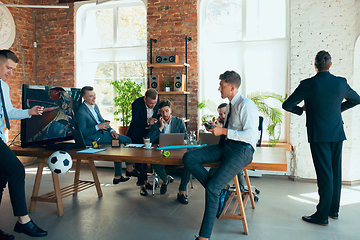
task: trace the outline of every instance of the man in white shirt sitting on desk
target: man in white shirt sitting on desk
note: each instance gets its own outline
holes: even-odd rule
[[[243,96],[238,92],[241,82],[240,75],[233,71],[227,71],[220,75],[220,85],[218,89],[223,99],[228,98],[230,102],[224,127],[221,127],[213,123],[213,128],[207,130],[220,137],[219,144],[212,145],[204,147],[185,153],[183,157],[183,161],[185,165],[199,182],[204,186],[206,193],[206,199],[205,210],[203,220],[197,240],[205,240],[210,238],[215,219],[219,209],[220,194],[222,189],[246,166],[252,162],[258,136],[258,113],[257,108],[253,101]],[[201,165],[204,163],[212,163],[215,162],[221,162],[220,166],[213,176],[210,176],[208,171]]]

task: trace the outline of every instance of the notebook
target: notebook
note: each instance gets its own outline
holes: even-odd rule
[[[184,137],[185,133],[171,133],[167,134],[160,134],[159,137],[159,147],[168,146],[179,145],[183,145],[184,143]]]

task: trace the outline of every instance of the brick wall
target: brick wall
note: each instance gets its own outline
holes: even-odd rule
[[[36,9],[30,8],[8,7],[14,19],[16,27],[16,33],[15,42],[10,48],[18,57],[20,61],[13,76],[5,80],[11,88],[10,92],[13,105],[16,108],[21,108],[21,88],[22,84],[52,85],[55,86],[75,86],[74,63],[74,23],[69,16],[74,16],[74,10],[72,6],[70,9]],[[10,142],[20,131],[20,120],[11,120],[11,129],[8,136]],[[49,0],[38,1],[24,0],[19,0],[15,4],[42,4],[46,5],[51,4],[55,4],[59,1]],[[6,4],[14,4],[14,2],[9,0],[1,0]],[[37,48],[34,48],[34,42],[37,42]]]
[[[290,6],[291,32],[291,44],[290,55],[291,59],[290,68],[290,80],[289,84],[291,93],[296,88],[301,80],[315,74],[314,63],[314,57],[319,50],[328,50],[332,56],[333,65],[330,70],[334,75],[346,77],[350,85],[355,86],[359,85],[360,78],[353,78],[354,65],[353,64],[355,43],[360,31],[359,27],[357,23],[359,16],[359,4],[355,4],[355,0],[340,0],[324,1],[292,0]],[[309,148],[307,141],[305,122],[305,113],[302,116],[290,115],[290,142],[294,147],[294,157],[292,160],[292,165],[291,174],[296,177],[305,178],[314,178],[316,177]],[[343,159],[343,181],[352,181],[360,179],[359,171],[354,166],[360,167],[355,158],[356,152],[359,157],[358,144],[360,143],[354,138],[360,134],[359,128],[354,129],[355,121],[354,114],[360,111],[359,106],[343,114],[344,125],[348,140],[344,142]],[[354,89],[359,92],[360,89]]]
[[[153,56],[160,55],[178,55],[181,62],[185,62],[185,36],[191,37],[192,41],[188,42],[188,63],[190,64],[188,82],[188,90],[190,94],[188,97],[188,118],[191,120],[188,124],[188,130],[196,130],[197,126],[197,103],[198,81],[198,63],[197,40],[197,1],[180,0],[176,1],[170,0],[149,0],[147,8],[147,18],[148,44],[150,38],[157,39],[157,43],[153,43]],[[161,99],[166,98],[173,102],[174,115],[184,118],[184,110],[185,96],[173,95],[160,95]],[[153,69],[153,75],[159,74],[163,75],[163,80],[170,80],[173,85],[173,76],[177,73],[184,74],[184,69]],[[150,53],[148,50],[148,59],[150,63]]]

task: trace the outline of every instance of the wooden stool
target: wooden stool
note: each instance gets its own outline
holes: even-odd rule
[[[243,224],[244,234],[248,235],[249,231],[246,218],[245,211],[244,209],[249,199],[250,198],[253,210],[255,207],[255,203],[253,193],[252,195],[250,180],[246,169],[244,169],[245,177],[247,184],[248,188],[248,192],[241,192],[238,178],[237,174],[233,179],[235,184],[235,190],[231,190],[231,194],[226,204],[222,214],[219,218],[230,219],[241,220]],[[235,212],[238,206],[239,208],[239,212],[237,215]],[[236,198],[235,199],[233,205],[232,203],[235,195],[238,197]],[[230,204],[232,204],[231,208],[229,210]],[[228,209],[230,213],[227,213]],[[244,198],[242,199],[243,194]]]

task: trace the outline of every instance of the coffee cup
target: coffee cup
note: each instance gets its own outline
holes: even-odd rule
[[[142,139],[144,140],[144,147],[147,148],[151,148],[152,144],[150,141],[150,138],[146,138]]]

